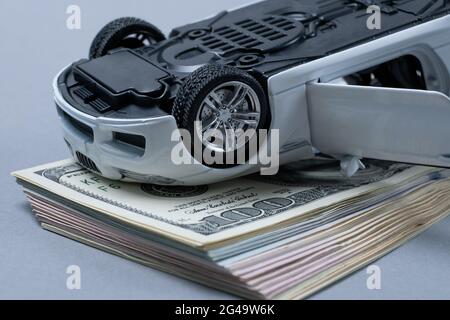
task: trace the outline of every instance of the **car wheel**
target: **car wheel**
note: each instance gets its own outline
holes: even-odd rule
[[[132,49],[152,45],[165,39],[164,34],[157,28],[153,25],[141,19],[130,17],[125,17],[114,20],[101,29],[91,44],[89,56],[91,59],[101,57],[107,54],[111,50],[122,47]]]
[[[221,65],[207,65],[198,69],[189,76],[177,93],[172,112],[179,128],[186,129],[190,133],[191,141],[190,151],[197,160],[211,167],[227,167],[237,165],[239,161],[246,160],[258,150],[250,150],[249,145],[258,147],[258,130],[267,126],[268,112],[268,105],[266,96],[262,87],[256,79],[246,72],[234,67]],[[222,159],[214,163],[205,163],[203,156],[205,149],[216,159]],[[197,144],[202,146],[201,154],[194,148]],[[218,132],[219,136],[211,136],[211,132]]]

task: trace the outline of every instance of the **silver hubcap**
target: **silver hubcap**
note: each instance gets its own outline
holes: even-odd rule
[[[256,133],[260,120],[260,103],[256,92],[247,84],[237,81],[231,81],[220,85],[210,92],[203,101],[199,109],[196,117],[197,125],[196,130],[199,137],[201,136],[203,145],[208,148],[216,152],[228,152],[236,150],[244,146]],[[221,133],[218,135],[210,136],[214,132]]]

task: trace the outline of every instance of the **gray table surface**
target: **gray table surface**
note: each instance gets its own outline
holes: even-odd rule
[[[188,1],[164,0],[91,1],[83,0],[60,1],[46,0],[37,1],[11,0],[1,0],[0,5],[0,96],[1,100],[0,117],[0,298],[41,299],[235,299],[235,297],[126,260],[100,251],[42,230],[35,221],[20,189],[10,175],[11,171],[62,159],[69,156],[61,136],[59,125],[52,99],[51,80],[62,67],[86,55],[91,41],[99,29],[110,20],[122,16],[138,16],[144,18],[158,26],[167,34],[172,28],[248,2],[241,0],[192,0]],[[448,218],[375,263],[381,268],[381,290],[369,290],[366,285],[367,275],[366,270],[361,270],[315,295],[312,299],[421,299],[450,299],[450,219]],[[72,4],[80,5],[82,26],[81,30],[70,30],[66,28],[66,8]],[[81,269],[81,290],[67,290],[66,285],[66,268],[70,265],[78,265]]]

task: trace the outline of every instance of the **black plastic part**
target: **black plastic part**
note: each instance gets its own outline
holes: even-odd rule
[[[118,110],[132,103],[138,105],[150,105],[163,96],[168,90],[168,85],[163,81],[171,75],[166,71],[150,62],[145,60],[140,56],[128,50],[121,50],[93,60],[85,60],[74,65],[72,69],[74,80],[82,85],[76,87],[73,91],[74,95],[93,108],[100,113],[104,113],[113,110]]]
[[[74,64],[73,67],[65,70],[58,79],[58,84],[60,92],[66,101],[73,107],[86,114],[96,117],[101,116],[120,119],[125,118],[144,118],[165,116],[169,114],[166,110],[166,104],[170,102],[170,86],[166,83],[171,79],[166,79],[162,81],[165,85],[163,96],[168,98],[155,98],[147,96],[138,95],[134,92],[126,92],[116,95],[93,80],[85,81],[75,80],[74,71],[78,63],[86,62],[86,59]],[[107,109],[99,109],[98,104],[99,103]]]
[[[98,91],[103,87],[113,94],[117,95],[126,93],[128,90],[140,95],[154,96],[158,97],[162,94],[164,86],[161,80],[169,75],[168,73],[133,53],[128,51],[120,51],[103,57],[78,64],[74,69],[75,79],[81,82],[90,83],[93,87],[97,83],[101,85],[95,87]]]

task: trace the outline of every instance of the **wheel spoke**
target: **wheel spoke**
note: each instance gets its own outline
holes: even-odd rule
[[[222,101],[221,100],[217,95],[215,92],[211,92],[204,101],[206,104],[206,106],[214,112],[216,113],[220,111],[218,110],[223,107]]]
[[[217,130],[219,128],[220,124],[220,123],[217,118],[214,118],[210,123],[205,126],[203,126],[202,131],[203,133],[207,131],[208,130],[212,129],[213,130]]]
[[[208,98],[204,100],[206,101],[205,102],[206,106],[214,112],[219,112],[218,108],[215,106],[213,101],[212,101]]]
[[[232,130],[236,130],[237,129],[236,125],[236,121],[235,123],[234,119],[230,119],[229,125]]]
[[[232,119],[233,121],[248,125],[252,127],[257,127],[257,126],[259,122],[259,117],[260,117],[259,113],[249,112],[236,112],[231,114]]]
[[[215,133],[217,129],[218,131],[221,125],[221,122],[216,119],[215,119],[208,125],[202,129],[202,133],[203,135],[202,139],[203,143],[207,144],[211,143],[210,140],[211,137],[214,137],[216,140],[216,136]]]
[[[227,121],[223,123],[223,126],[225,130],[230,129],[232,129],[232,126],[230,122]]]
[[[231,114],[232,118],[235,119],[247,119],[252,118],[259,119],[260,114],[256,112],[247,112],[243,111],[245,112],[235,112]]]
[[[210,96],[216,104],[217,104],[218,108],[223,108],[224,106],[223,107],[223,102],[221,98],[217,95],[217,93],[213,91],[209,94],[209,98]]]
[[[241,123],[246,124],[252,127],[256,127],[258,125],[258,121],[257,120],[241,119],[232,119],[235,121]]]
[[[225,126],[225,144],[224,146],[226,150],[230,151],[235,149],[235,137],[233,133],[232,129],[228,129],[226,123]]]
[[[232,109],[236,109],[242,104],[248,93],[248,88],[240,84],[235,87],[234,95],[233,96],[228,104],[228,107]]]

